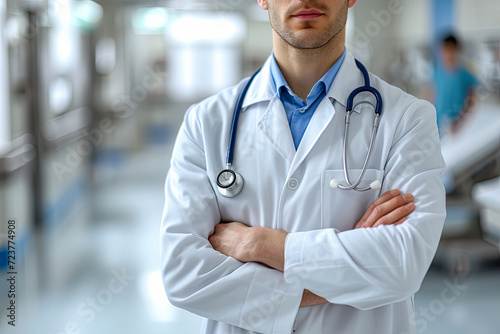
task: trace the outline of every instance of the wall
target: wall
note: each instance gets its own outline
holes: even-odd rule
[[[7,142],[11,140],[10,129],[9,107],[8,90],[8,75],[1,75],[0,78],[0,153],[2,149],[2,144]],[[0,73],[8,73],[7,52],[7,46],[4,34],[5,34],[3,29],[5,20],[5,1],[1,1],[0,4]]]
[[[251,63],[261,63],[267,59],[271,53],[273,47],[272,32],[271,24],[267,21],[248,20],[247,27],[248,25],[247,34],[245,40],[243,49],[244,51],[243,53],[246,60]],[[250,70],[254,70],[253,68]]]
[[[497,0],[481,0],[479,5],[478,1],[468,0],[456,0],[457,4],[457,17],[458,27],[465,32],[482,32],[483,35],[491,35],[496,34],[497,37],[500,30],[500,2]]]
[[[429,13],[427,1],[403,0],[375,0],[356,4],[352,10],[354,18],[354,33],[348,31],[348,35],[354,36],[348,43],[356,57],[365,62],[371,71],[385,79],[389,77],[388,73],[391,64],[396,58],[394,51],[400,44],[418,44],[425,43],[429,35]]]

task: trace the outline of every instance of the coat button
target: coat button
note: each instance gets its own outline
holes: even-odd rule
[[[299,185],[299,181],[295,178],[291,178],[288,183],[288,185],[289,189],[293,190],[297,189]]]

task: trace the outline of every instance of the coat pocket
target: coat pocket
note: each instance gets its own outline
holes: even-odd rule
[[[332,188],[330,184],[333,179],[337,180],[343,185],[347,185],[344,174],[344,169],[339,170],[326,170],[322,172],[321,179],[321,229],[332,228],[342,231],[353,229],[354,227],[364,214],[371,202],[380,196],[380,190],[370,190],[362,192],[351,190],[343,190],[339,188]],[[358,188],[368,187],[373,181],[378,180],[383,184],[384,171],[375,169],[367,169]],[[356,182],[361,172],[361,169],[351,169],[349,172],[349,177],[352,183]]]

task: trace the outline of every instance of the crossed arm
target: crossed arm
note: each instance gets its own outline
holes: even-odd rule
[[[242,262],[258,262],[280,271],[284,271],[285,259],[285,244],[287,232],[281,230],[262,227],[252,227],[236,222],[222,223],[216,226],[213,234],[209,237],[209,241],[213,248],[223,254],[234,258]],[[374,228],[381,225],[397,225],[403,223],[409,214],[415,210],[412,194],[403,194],[396,189],[385,193],[373,202],[371,204],[361,219],[354,228]],[[300,306],[302,307],[320,304],[327,302],[324,298],[313,293],[308,290],[304,290]]]

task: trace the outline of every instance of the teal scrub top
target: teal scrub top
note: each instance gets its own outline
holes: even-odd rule
[[[440,128],[448,123],[452,122],[457,119],[464,107],[469,93],[477,84],[477,79],[463,67],[459,67],[458,69],[451,71],[442,66],[438,66],[435,72],[434,78],[436,93],[436,99],[435,104],[437,112],[437,121]]]

